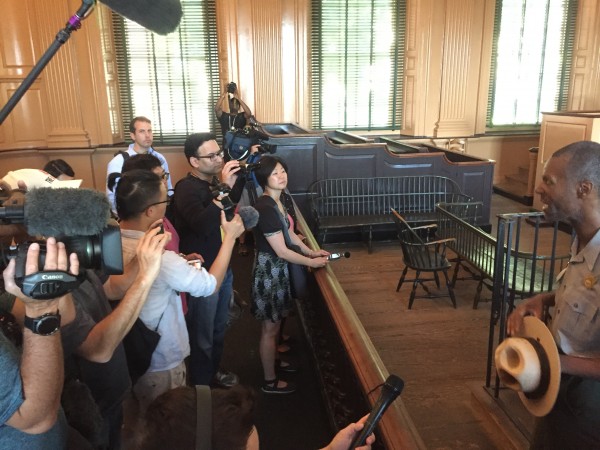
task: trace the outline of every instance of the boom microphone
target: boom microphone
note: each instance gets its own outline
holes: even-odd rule
[[[254,207],[250,206],[243,206],[239,208],[238,212],[244,224],[244,228],[247,230],[254,228],[258,224],[259,218],[259,213]]]
[[[90,189],[54,188],[39,188],[32,190],[25,195],[24,216],[24,223],[30,235],[55,236],[89,236],[101,233],[106,226],[110,218],[110,208],[107,198],[103,193]]]
[[[355,438],[348,449],[352,450],[365,444],[366,438],[370,435],[382,416],[389,406],[398,396],[402,391],[405,383],[398,376],[391,374],[386,380],[379,397],[371,412],[368,417],[360,434],[355,437]]]
[[[158,34],[165,35],[175,30],[178,26],[181,20],[183,12],[180,0],[99,0],[104,4],[117,13],[125,17]]]
[[[340,252],[336,253],[332,253],[328,256],[328,260],[331,261],[337,260],[343,258],[349,258],[351,255],[352,254],[348,251],[342,253]]]

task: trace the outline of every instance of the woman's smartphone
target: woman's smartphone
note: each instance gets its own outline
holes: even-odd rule
[[[199,270],[201,269],[202,265],[202,261],[199,259],[193,259],[195,260],[191,260],[187,261],[187,264]]]

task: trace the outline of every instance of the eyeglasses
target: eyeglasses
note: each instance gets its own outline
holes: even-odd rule
[[[158,202],[152,203],[146,206],[144,209],[145,210],[152,206],[153,206],[165,203],[167,206],[171,203],[172,197],[168,197],[166,200]]]
[[[166,172],[165,172],[160,175],[161,179],[166,180],[168,180],[170,176],[170,173]]]
[[[212,162],[216,161],[217,157],[223,158],[224,156],[224,151],[222,150],[216,153],[212,153],[204,156],[196,156],[196,158],[201,159],[205,158],[209,158],[211,162]]]

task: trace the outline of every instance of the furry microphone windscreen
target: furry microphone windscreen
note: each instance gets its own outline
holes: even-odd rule
[[[248,230],[254,228],[258,223],[259,217],[259,213],[254,207],[250,206],[241,206],[238,212],[244,224],[245,229]]]
[[[99,0],[104,4],[117,13],[158,34],[165,35],[174,31],[178,26],[181,20],[183,12],[180,0]]]
[[[101,233],[107,224],[110,217],[110,206],[105,194],[91,189],[55,188],[38,188],[26,193],[25,200],[24,214],[26,227],[30,235],[55,236],[89,236]]]

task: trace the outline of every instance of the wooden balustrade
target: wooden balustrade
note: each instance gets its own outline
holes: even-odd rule
[[[368,394],[373,388],[384,383],[389,374],[342,288],[330,268],[314,271],[314,278],[321,294],[324,305],[329,312],[346,354],[364,396],[368,397],[368,401],[371,407],[375,404],[381,391],[377,389],[369,395]],[[400,396],[398,397],[387,410],[379,424],[379,434],[380,444],[386,449],[421,449],[425,447]],[[301,233],[307,237],[307,245],[314,249],[318,248],[316,241],[302,215],[298,213],[298,227]]]

